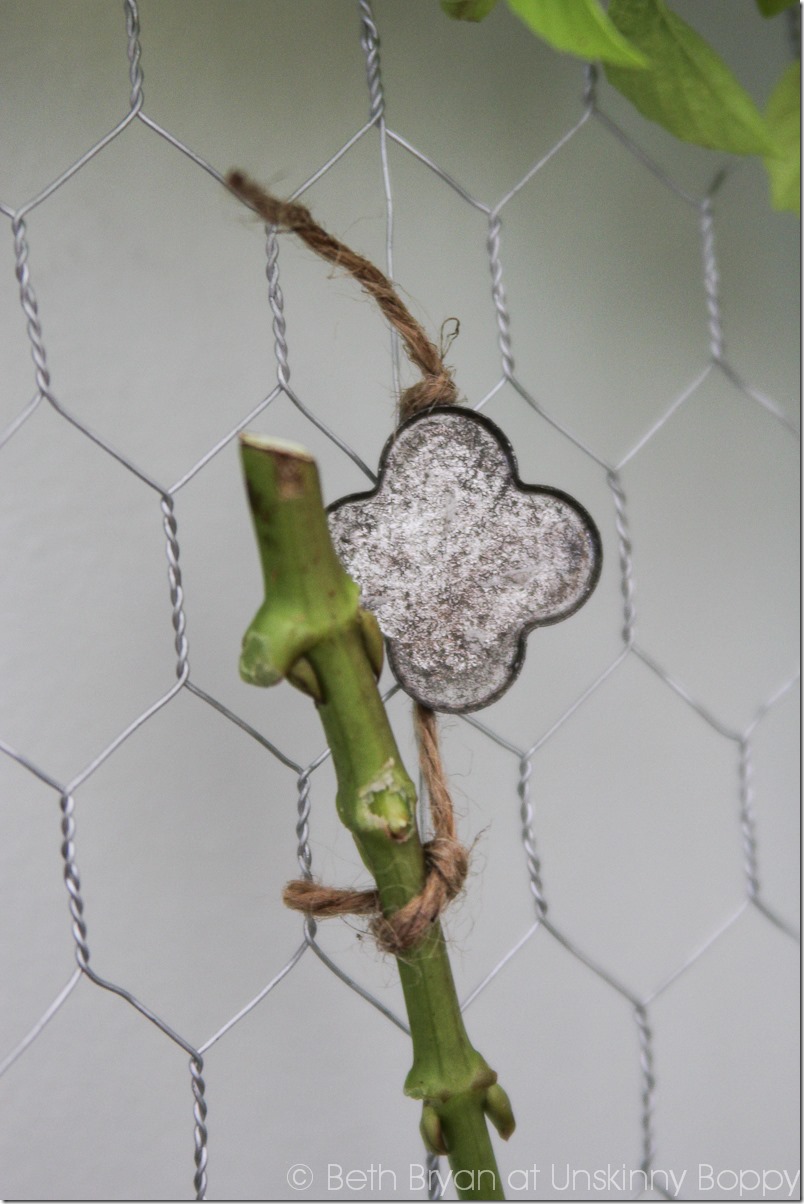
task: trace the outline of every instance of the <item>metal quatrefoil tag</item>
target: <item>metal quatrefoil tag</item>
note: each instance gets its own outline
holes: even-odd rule
[[[410,696],[436,711],[457,713],[478,710],[499,698],[515,679],[524,660],[526,635],[536,627],[560,621],[575,612],[589,597],[600,575],[602,557],[599,533],[583,506],[558,489],[525,484],[519,479],[514,451],[496,424],[472,411],[445,405],[403,422],[382,451],[377,487],[371,492],[347,497],[329,507],[329,523],[335,549],[347,570],[361,588],[362,604],[374,614],[387,643],[389,663],[398,682]]]

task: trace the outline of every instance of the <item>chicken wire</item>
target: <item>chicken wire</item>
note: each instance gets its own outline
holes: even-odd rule
[[[530,481],[537,470],[527,459],[530,440],[541,449],[538,467],[547,484],[577,492],[601,526],[607,575],[588,609],[598,608],[588,627],[569,619],[554,652],[540,661],[541,632],[531,637],[525,675],[504,701],[482,715],[450,720],[445,732],[447,758],[456,767],[459,810],[466,790],[477,790],[478,805],[469,796],[469,816],[464,815],[465,840],[481,832],[476,857],[489,859],[489,887],[482,887],[483,864],[468,886],[473,908],[464,927],[459,909],[454,925],[456,970],[465,1008],[479,999],[507,1000],[517,1010],[533,1008],[537,979],[550,972],[548,944],[565,953],[584,977],[577,982],[597,982],[602,993],[589,996],[582,1009],[594,1031],[599,1010],[613,1005],[630,1014],[631,1035],[617,1028],[616,1048],[598,1049],[600,1080],[590,1064],[575,1074],[571,1067],[590,1056],[582,1038],[556,1055],[566,1066],[570,1110],[583,1114],[579,1082],[599,1097],[610,1068],[628,1063],[627,1088],[614,1090],[633,1105],[619,1108],[626,1149],[622,1167],[617,1156],[607,1157],[608,1175],[599,1185],[590,1176],[603,1162],[579,1119],[571,1163],[539,1137],[540,1109],[551,1109],[549,1080],[537,1107],[530,1100],[517,1110],[521,1128],[502,1158],[510,1193],[528,1198],[595,1198],[689,1195],[693,1174],[680,1188],[667,1172],[674,1159],[693,1158],[678,1135],[684,1133],[682,1113],[694,1115],[694,1079],[679,1086],[668,1039],[664,1055],[661,1028],[654,1019],[658,1011],[667,1030],[679,988],[710,962],[727,977],[722,997],[716,1002],[714,1030],[705,1033],[715,1064],[742,1060],[746,1080],[756,1073],[749,1051],[754,1040],[754,1029],[735,1044],[724,1018],[735,1005],[734,985],[718,960],[730,939],[746,932],[750,936],[750,956],[738,950],[735,982],[761,974],[757,949],[767,951],[767,994],[776,995],[796,970],[798,937],[789,874],[776,870],[770,859],[763,858],[763,823],[772,831],[795,821],[794,760],[790,756],[790,741],[767,745],[763,738],[775,716],[790,714],[797,692],[795,628],[789,623],[790,565],[796,565],[795,512],[782,506],[788,493],[779,493],[774,477],[788,482],[795,477],[796,423],[790,412],[731,358],[727,297],[721,302],[718,205],[729,187],[729,173],[706,165],[711,183],[704,190],[688,184],[684,153],[653,135],[663,159],[646,149],[652,134],[616,109],[616,97],[602,95],[597,73],[562,61],[563,78],[573,81],[575,114],[535,156],[520,145],[515,183],[492,194],[445,169],[432,157],[420,131],[439,121],[438,113],[412,123],[417,132],[409,137],[393,117],[395,104],[404,112],[404,98],[385,84],[381,52],[410,34],[397,8],[364,0],[349,11],[349,35],[359,52],[347,68],[354,76],[363,63],[369,114],[301,183],[281,191],[305,198],[323,221],[328,185],[345,189],[355,227],[337,232],[353,245],[360,246],[362,208],[382,219],[382,236],[369,229],[390,275],[416,298],[417,283],[396,269],[398,230],[406,210],[412,212],[427,256],[429,225],[454,221],[471,225],[475,244],[466,243],[467,258],[485,247],[491,304],[485,312],[479,353],[485,357],[486,385],[468,403],[515,430],[522,477]],[[85,256],[92,271],[103,273],[104,239],[119,239],[120,232],[98,221],[88,230],[63,228],[59,201],[83,178],[90,190],[109,188],[108,179],[91,175],[111,154],[126,153],[127,145],[146,158],[157,146],[166,149],[153,168],[170,205],[170,166],[176,158],[189,165],[192,179],[210,178],[220,184],[229,164],[179,137],[179,130],[160,123],[147,111],[142,72],[147,65],[149,19],[158,22],[156,9],[126,1],[116,49],[122,59],[127,48],[129,93],[126,99],[118,77],[112,90],[125,116],[85,148],[70,166],[33,190],[22,204],[14,180],[4,180],[0,210],[9,222],[23,320],[5,332],[10,357],[26,339],[34,362],[34,392],[24,405],[16,395],[6,399],[8,418],[0,446],[7,465],[8,542],[5,559],[10,586],[18,586],[27,553],[52,561],[53,588],[37,615],[54,622],[63,675],[51,681],[52,649],[47,648],[44,673],[27,675],[14,659],[19,657],[22,628],[9,621],[9,682],[14,684],[7,737],[0,741],[2,752],[17,767],[9,779],[4,818],[10,866],[22,867],[28,842],[40,852],[50,880],[59,874],[52,842],[53,815],[44,824],[40,797],[25,796],[29,778],[59,799],[62,870],[71,922],[71,947],[78,966],[54,982],[55,969],[70,937],[61,926],[59,935],[37,933],[36,924],[46,924],[58,901],[38,895],[42,865],[36,867],[36,880],[10,876],[14,894],[5,906],[9,920],[6,990],[10,1018],[0,1072],[9,1117],[18,1108],[30,1146],[11,1137],[4,1170],[3,1193],[30,1197],[45,1192],[45,1182],[60,1184],[57,1194],[146,1195],[134,1172],[120,1178],[120,1167],[129,1163],[140,1170],[150,1157],[143,1152],[147,1138],[137,1136],[137,1119],[159,1090],[152,1077],[125,1090],[132,1092],[119,1152],[95,1149],[80,1123],[70,1139],[82,1164],[89,1149],[95,1150],[91,1169],[79,1173],[57,1154],[54,1177],[43,1177],[31,1163],[35,1151],[52,1151],[54,1116],[64,1109],[78,1120],[85,1108],[103,1111],[103,1091],[88,1079],[82,1096],[73,1070],[67,1074],[67,1099],[47,1076],[70,1041],[70,1031],[59,1029],[77,999],[98,988],[119,998],[139,1024],[149,1021],[189,1061],[184,1124],[194,1153],[193,1187],[197,1198],[205,1198],[208,1186],[217,1195],[284,1195],[289,1186],[297,1196],[333,1197],[389,1193],[389,1180],[365,1172],[364,1179],[323,1178],[323,1155],[293,1152],[269,1129],[270,1154],[244,1141],[243,1152],[232,1135],[220,1139],[253,1161],[252,1176],[267,1157],[274,1170],[262,1176],[262,1190],[244,1190],[238,1179],[216,1174],[214,1153],[216,1124],[225,1129],[225,1102],[216,1103],[216,1080],[224,1076],[224,1062],[210,1080],[208,1056],[214,1047],[222,1056],[256,1013],[296,1052],[289,1066],[281,1051],[252,1038],[250,1057],[263,1060],[262,1074],[279,1093],[300,1069],[310,1080],[301,1098],[314,1094],[334,1114],[339,1106],[328,1096],[333,1093],[331,1066],[312,1047],[311,1031],[320,1024],[318,990],[324,1007],[324,987],[316,986],[301,1015],[279,1019],[270,1003],[314,961],[320,973],[335,976],[367,1012],[379,1013],[383,1025],[407,1031],[387,965],[357,942],[349,929],[317,928],[312,921],[289,943],[289,933],[297,930],[292,916],[268,951],[270,971],[261,973],[258,988],[235,1008],[219,1011],[219,1021],[203,1031],[200,1018],[183,1019],[184,1005],[172,1011],[141,987],[138,971],[127,978],[106,970],[114,943],[138,942],[145,947],[145,960],[158,961],[161,926],[159,887],[142,876],[131,897],[138,902],[133,930],[108,931],[101,940],[105,958],[95,954],[94,927],[105,928],[104,904],[95,903],[91,879],[82,885],[82,802],[90,825],[104,800],[111,801],[109,780],[104,778],[113,762],[124,777],[140,781],[143,795],[152,774],[165,779],[165,798],[178,809],[175,853],[183,847],[186,854],[183,866],[173,861],[170,873],[188,876],[187,897],[194,906],[180,919],[186,931],[215,931],[211,913],[229,907],[238,881],[228,881],[223,908],[214,905],[221,889],[211,868],[215,862],[214,834],[205,834],[203,807],[196,818],[182,810],[180,799],[203,787],[181,766],[173,775],[168,766],[194,757],[196,744],[209,738],[197,711],[152,748],[139,742],[147,731],[158,731],[159,717],[177,711],[189,695],[252,743],[257,771],[271,782],[270,827],[254,821],[254,812],[246,811],[244,839],[255,848],[284,824],[277,879],[271,868],[255,914],[278,908],[281,880],[294,874],[288,839],[294,841],[301,869],[326,878],[360,876],[334,829],[327,826],[326,809],[331,806],[328,755],[301,701],[288,700],[283,693],[235,703],[227,688],[207,687],[215,636],[208,622],[199,622],[202,671],[191,671],[190,648],[194,649],[193,586],[186,584],[181,502],[207,483],[217,499],[216,466],[225,463],[227,473],[236,474],[235,438],[240,431],[261,421],[269,430],[283,403],[294,431],[306,429],[327,479],[351,493],[355,474],[373,480],[373,470],[368,466],[393,421],[392,401],[404,385],[406,370],[394,338],[388,339],[377,321],[348,297],[349,287],[308,265],[287,239],[268,229],[265,249],[268,312],[252,289],[252,308],[257,316],[253,330],[244,332],[246,345],[270,313],[275,383],[250,402],[242,389],[227,401],[235,410],[214,412],[217,433],[206,424],[172,485],[166,458],[151,453],[156,444],[167,444],[173,423],[192,430],[192,408],[173,416],[167,391],[161,405],[144,411],[143,429],[118,427],[108,419],[117,406],[129,410],[139,398],[136,381],[125,396],[106,398],[103,408],[83,405],[81,366],[88,381],[94,369],[93,356],[108,364],[120,353],[134,323],[124,320],[118,330],[121,344],[85,349],[63,387],[58,357],[65,358],[70,322],[59,310],[51,273],[59,274],[59,255],[46,283],[54,304],[41,306],[34,288],[37,281],[37,223],[52,254],[53,235],[44,224],[50,212],[61,244],[78,246],[77,254],[67,270],[81,296],[77,276]],[[630,423],[618,426],[615,412],[596,433],[579,416],[549,367],[542,378],[538,356],[550,350],[540,344],[532,355],[528,325],[544,322],[549,331],[553,306],[566,339],[563,355],[573,358],[581,345],[588,397],[593,397],[606,366],[598,366],[593,335],[583,338],[583,305],[576,324],[566,297],[554,298],[544,277],[524,279],[515,261],[525,245],[515,233],[526,222],[544,222],[548,241],[561,246],[565,217],[555,197],[539,198],[538,186],[543,179],[557,179],[579,145],[582,172],[593,204],[606,209],[605,193],[596,198],[595,156],[618,153],[618,168],[630,189],[632,177],[644,182],[686,229],[682,248],[673,219],[658,218],[640,255],[655,253],[657,266],[675,252],[698,267],[686,277],[682,306],[700,337],[698,360],[681,357],[669,331],[665,356],[661,348],[639,345],[639,331],[629,332],[622,341],[637,343],[637,357],[644,361],[645,393],[622,401]],[[126,555],[114,528],[124,512],[151,514],[158,503],[168,564],[169,607],[163,607],[162,625],[171,631],[172,653],[163,640],[158,649],[160,672],[172,658],[176,679],[143,698],[139,681],[128,698],[125,666],[117,667],[118,652],[112,647],[86,671],[81,662],[79,637],[73,646],[69,618],[59,627],[62,602],[71,602],[69,562],[54,556],[53,546],[67,550],[78,529],[73,515],[48,501],[49,475],[54,463],[70,474],[70,456],[76,454],[74,489],[91,493],[82,512],[94,550],[83,567],[72,610],[76,614],[96,596],[104,609],[113,612],[121,593],[131,596],[126,622],[134,622],[140,605],[151,616],[148,584],[127,579]],[[589,847],[572,852],[577,817],[569,800],[557,811],[552,805],[564,788],[570,794],[577,784],[575,762],[600,760],[612,719],[626,738],[602,757],[601,777],[631,763],[639,767],[643,751],[636,747],[644,736],[641,712],[657,706],[666,740],[646,755],[659,774],[674,777],[683,761],[694,758],[680,749],[685,740],[694,746],[705,804],[710,789],[722,790],[730,805],[703,818],[684,811],[681,831],[670,832],[666,812],[651,828],[650,784],[623,768],[624,782],[612,790],[631,792],[623,804],[637,826],[644,823],[643,843],[616,859],[601,833],[607,820],[581,808]],[[748,591],[759,596],[759,614],[765,615],[775,640],[772,653],[760,642],[760,669],[743,668],[745,650],[755,636],[753,612],[720,618],[716,595],[699,584],[717,572],[720,559],[714,545],[721,536],[727,542],[719,511],[716,521],[706,518],[718,489],[732,473],[728,438],[717,435],[720,428],[699,429],[697,416],[706,409],[740,412],[731,419],[747,476],[758,462],[765,476],[744,491],[745,511],[734,522],[744,539],[742,577]],[[727,1162],[720,1167],[712,1159],[712,1182],[700,1180],[700,1167],[709,1163],[698,1158],[698,1196],[730,1199],[744,1181],[731,1178],[741,1169],[768,1171],[758,1186],[770,1199],[788,1196],[782,1170],[795,1173],[789,1121],[797,1103],[786,1067],[796,1062],[787,1042],[774,1057],[764,1048],[761,1057],[774,1107],[770,1108],[756,1085],[746,1085],[758,1141],[739,1168]],[[80,724],[84,697],[104,695],[110,675],[121,684],[125,720],[85,754],[78,738],[71,756],[53,735],[57,725],[45,699],[60,691]],[[123,844],[122,862],[109,861],[114,879],[130,854],[133,878],[147,865],[151,838],[138,812],[122,819],[120,829],[98,830],[91,863],[100,880],[109,842]],[[246,293],[245,264],[259,262],[259,235],[223,190],[201,192],[204,205],[217,206],[216,222],[234,227],[244,245],[234,275]],[[578,915],[593,915],[598,909],[611,912],[608,926],[614,949],[628,944],[628,924],[644,904],[649,931],[643,958],[636,928],[633,962],[586,937]],[[663,591],[670,613],[677,609],[691,658],[676,668],[675,646],[649,618],[656,591]],[[412,1105],[397,1147],[430,1171],[428,1193],[433,1198],[445,1192],[446,1168],[415,1150]],[[694,856],[687,864],[688,847],[723,851],[723,868],[714,869],[706,890],[721,891],[722,897],[715,908],[691,883],[701,871]],[[491,777],[494,807],[515,817],[520,841],[519,864],[513,860],[510,840],[498,858],[486,776]],[[695,674],[696,660],[706,661],[708,641],[729,644],[720,692],[706,689]],[[379,174],[381,200],[364,201],[348,186],[351,161],[363,155]],[[518,1029],[512,1048],[524,1066],[545,1064],[541,1049],[553,1043],[549,1027],[538,1027],[524,1040]],[[131,245],[121,250],[129,258],[144,261],[146,277],[160,254],[157,235],[151,229],[131,231]],[[244,622],[257,601],[256,572],[244,566],[242,583],[234,579],[231,564],[219,568],[234,596],[240,597]],[[211,968],[189,954],[173,969],[190,994],[205,995]],[[759,274],[746,214],[727,208],[728,222],[738,225],[732,238],[750,271]],[[623,886],[622,916],[610,899],[600,900],[601,883],[587,867],[595,863],[595,844],[599,840],[606,876]],[[26,740],[24,723],[14,721],[22,705],[20,690],[44,716],[42,738]],[[204,6],[218,20],[232,22],[246,32],[258,11],[252,6]],[[755,1030],[772,1032],[775,1023],[788,1024],[762,1005],[763,995],[746,992]],[[305,328],[310,327],[323,350],[308,356],[297,374],[294,330],[301,344]],[[108,1038],[97,1036],[101,1048],[125,1050],[129,1029],[118,1032],[105,1012],[97,1023],[109,1025]],[[714,466],[698,497],[684,478],[684,464]],[[316,144],[314,124],[304,112],[290,115],[298,142]],[[220,663],[234,676],[240,630],[215,651]],[[406,729],[408,715],[391,679],[383,679],[397,727]],[[399,1091],[402,1075],[395,1082],[378,1081],[371,1106],[382,1113],[388,1095]],[[220,552],[229,535],[217,536],[208,552],[193,525],[193,560]],[[514,1073],[504,1046],[489,1053],[504,1086]],[[14,1103],[27,1091],[53,1100],[53,1114]],[[678,583],[678,597],[667,598],[669,565],[686,562],[688,576]],[[655,873],[646,850],[655,849],[658,867],[664,840],[671,846],[669,871]],[[712,1131],[732,1124],[731,1101],[719,1099]],[[252,777],[244,770],[244,782],[220,781],[217,788],[241,799]],[[754,526],[778,539],[767,554],[757,554],[759,539],[749,537]],[[413,1179],[393,1171],[390,1193],[405,1198]],[[342,378],[328,358],[345,328]],[[391,1160],[375,1143],[364,1154],[363,1168]],[[273,9],[285,37],[287,6],[261,5],[260,21]],[[253,354],[256,380],[271,370],[261,345]],[[652,915],[648,898],[653,878],[670,887],[664,898],[657,885],[657,913]],[[287,773],[296,778],[296,814],[287,814]],[[311,1163],[312,1182],[292,1182],[292,1167]],[[286,53],[304,56],[306,36],[299,16],[299,41],[288,44]],[[589,256],[608,263],[606,238],[586,248]],[[285,741],[282,713],[287,708],[300,739]],[[136,635],[144,658],[157,637],[147,628]],[[436,278],[454,267],[430,255],[427,262]],[[336,379],[332,391],[311,386],[316,373]],[[615,217],[627,244],[634,213]],[[538,80],[531,85],[535,106],[547,106],[547,97]],[[357,399],[351,407],[343,399],[343,382],[353,380]],[[109,479],[94,481],[81,476],[103,463]],[[42,440],[55,439],[58,451],[44,452],[44,468],[38,467]],[[280,283],[287,262],[292,293],[287,304]],[[569,655],[568,684],[554,684],[554,678]],[[171,1089],[181,1072],[179,1059],[169,1055]],[[668,470],[651,453],[669,442]],[[204,291],[215,292],[208,264],[201,265]],[[29,605],[23,585],[17,609],[8,604],[15,619]],[[175,1148],[176,1162],[187,1164],[188,1179],[193,1175],[186,1149]],[[326,335],[310,294],[322,296]],[[649,480],[670,473],[657,484],[657,503],[647,495]],[[147,346],[139,351],[143,374],[151,380]],[[683,593],[699,589],[700,598],[686,611]],[[661,388],[652,383],[653,358],[673,364],[656,368]],[[188,333],[178,316],[171,346]],[[641,635],[641,597],[647,598],[646,634]],[[484,376],[470,362],[467,375],[473,386]],[[612,1044],[609,1019],[600,1019],[605,1044]],[[680,1046],[698,1050],[697,1040],[681,1033]],[[491,335],[496,343],[496,367],[489,375]],[[98,1170],[105,1158],[118,1190]],[[379,391],[388,403],[384,411],[368,398]],[[203,322],[207,298],[199,289],[197,304]],[[532,703],[533,691],[548,695],[549,705]],[[226,823],[236,827],[239,816],[231,803]],[[649,514],[641,521],[632,488]],[[613,237],[610,217],[601,216],[606,237]],[[51,1050],[46,1061],[35,1062],[35,1049]],[[87,1055],[94,1042],[92,1031],[83,1032]],[[140,7],[143,8],[145,56],[140,41]],[[675,391],[663,392],[667,379],[679,377]],[[339,1042],[337,1015],[326,1022]],[[118,1092],[108,1086],[110,1107],[120,1102]],[[679,419],[693,414],[689,431],[680,429]],[[482,129],[477,130],[478,156],[485,152]],[[437,326],[447,313],[431,312],[428,317]],[[363,424],[379,441],[361,440]],[[785,835],[771,847],[782,858]],[[529,898],[530,919],[524,923],[523,898]],[[124,500],[114,504],[112,490],[125,490]],[[407,12],[433,16],[424,4]],[[663,1152],[663,1129],[675,1136]],[[665,286],[661,278],[652,281],[658,298]],[[299,1123],[304,1130],[315,1126],[308,1114]],[[515,247],[507,256],[509,221]],[[763,883],[769,878],[777,887],[769,896]],[[41,524],[55,533],[49,546]],[[111,437],[115,430],[128,430],[129,438]],[[681,460],[673,460],[673,448],[683,447]],[[92,20],[98,20],[100,9],[85,10]],[[416,167],[414,186],[404,171]],[[670,939],[675,914],[680,933]],[[154,542],[153,522],[147,537],[149,550]],[[702,1011],[700,1000],[684,1020]],[[616,360],[621,348],[612,345],[608,353]],[[107,782],[93,798],[92,784]],[[536,950],[532,964],[524,959],[526,951]],[[271,103],[265,103],[265,122],[270,121]],[[169,69],[160,58],[154,73]],[[506,287],[516,277],[509,304]],[[75,732],[70,720],[63,725],[68,735]],[[120,1080],[119,1065],[107,1078]],[[583,290],[583,276],[575,278],[575,288]],[[782,998],[789,1005],[791,992],[781,989]],[[780,747],[788,764],[778,765]],[[21,918],[35,916],[33,929]],[[546,270],[550,253],[541,247]],[[220,413],[232,412],[228,427]],[[104,900],[102,881],[95,897]],[[386,367],[386,385],[377,384]],[[570,846],[563,864],[561,846]],[[341,1083],[351,1072],[339,1069]],[[338,8],[345,24],[347,6]],[[761,1110],[771,1113],[763,1126]],[[168,1058],[160,1046],[160,1065]],[[567,106],[557,106],[561,121]],[[146,140],[133,142],[137,130]],[[341,306],[333,319],[330,306]]]

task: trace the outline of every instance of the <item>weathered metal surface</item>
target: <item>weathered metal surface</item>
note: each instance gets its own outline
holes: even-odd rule
[[[377,487],[373,492],[344,498],[330,508],[329,521],[335,547],[346,568],[360,586],[364,606],[373,612],[386,639],[390,665],[401,686],[413,697],[439,711],[456,712],[474,711],[497,699],[512,684],[524,659],[526,634],[534,628],[569,617],[589,597],[599,577],[602,557],[598,530],[582,506],[558,489],[524,484],[518,478],[513,450],[501,431],[485,417],[463,409],[443,407],[415,417],[401,426],[383,450]]]

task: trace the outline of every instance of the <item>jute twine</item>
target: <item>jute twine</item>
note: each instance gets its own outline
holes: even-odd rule
[[[384,916],[377,890],[354,891],[328,887],[309,880],[297,879],[287,885],[282,898],[287,906],[320,919],[348,915],[371,916],[370,929],[380,949],[398,956],[421,941],[453,898],[461,891],[468,869],[468,853],[457,838],[453,806],[440,753],[436,713],[431,709],[415,702],[414,721],[422,777],[430,803],[433,838],[423,845],[427,870],[423,891],[390,916]],[[321,228],[304,205],[275,198],[241,171],[231,170],[225,180],[232,191],[270,225],[293,232],[322,258],[353,276],[400,335],[411,363],[420,371],[423,379],[404,391],[399,402],[400,422],[420,411],[440,405],[456,404],[459,395],[441,353],[402,301],[389,279],[372,263]]]
[[[269,224],[294,233],[316,253],[334,266],[348,272],[377,303],[382,312],[402,338],[409,359],[422,375],[422,379],[404,392],[399,402],[400,422],[422,410],[439,405],[454,404],[458,401],[458,393],[450,372],[444,365],[441,352],[428,337],[420,324],[409,311],[386,276],[371,262],[328,233],[315,222],[307,208],[295,202],[284,202],[272,196],[240,170],[231,170],[225,179],[231,190]]]
[[[423,890],[401,908],[389,916],[383,915],[377,890],[353,891],[333,888],[302,879],[287,883],[282,898],[288,907],[308,913],[319,919],[335,916],[362,915],[371,917],[369,928],[378,946],[384,951],[399,956],[423,939],[446,907],[462,888],[468,869],[468,854],[457,838],[452,801],[446,782],[439,749],[436,714],[428,708],[415,703],[414,718],[422,775],[428,790],[434,837],[423,845],[427,872]]]

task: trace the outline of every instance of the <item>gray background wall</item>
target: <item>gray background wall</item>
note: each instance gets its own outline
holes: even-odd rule
[[[790,428],[798,392],[798,221],[770,210],[761,164],[731,160],[713,206],[726,359],[748,392],[716,367],[621,472],[633,547],[637,645],[535,753],[530,787],[549,918],[557,931],[647,1007],[653,1037],[655,1166],[685,1176],[685,1198],[733,1199],[734,1172],[797,1172],[798,903],[797,712],[797,662],[798,448]],[[636,159],[603,121],[591,119],[503,210],[501,253],[518,378],[552,423],[506,384],[484,407],[513,440],[523,476],[578,496],[600,525],[606,562],[596,595],[572,621],[533,634],[520,681],[479,719],[520,752],[540,741],[623,652],[616,510],[606,477],[704,371],[710,356],[697,205],[726,158],[675,142],[600,82],[599,107],[697,204],[688,204]],[[3,696],[0,739],[20,757],[0,756],[1,1060],[12,1053],[69,980],[75,965],[60,853],[58,794],[173,684],[175,660],[159,495],[43,401],[0,449]],[[261,229],[208,174],[138,119],[26,217],[29,259],[56,400],[167,491],[271,392],[276,381]],[[281,885],[295,873],[296,774],[197,696],[183,688],[75,790],[76,846],[92,967],[148,1005],[191,1045],[202,1046],[276,975],[301,942],[301,922],[280,906]],[[302,1198],[368,1198],[393,1192],[327,1190],[327,1165],[390,1168],[405,1199],[410,1165],[422,1162],[416,1105],[402,1097],[408,1039],[308,953],[274,990],[206,1055],[210,1198],[285,1198],[287,1167],[303,1161],[317,1178]],[[218,170],[240,164],[287,196],[369,120],[357,6],[342,0],[140,0],[146,115]],[[84,979],[0,1081],[0,1194],[20,1198],[174,1198],[192,1194],[193,1122],[187,1055],[125,1002]],[[499,1157],[515,1198],[586,1198],[585,1172],[638,1166],[642,1157],[641,1053],[630,1001],[543,929],[533,933],[467,1012],[467,1026],[513,1098],[520,1128]],[[478,28],[449,22],[433,0],[375,0],[389,126],[491,207],[582,117],[583,66],[544,48],[501,6]],[[16,279],[11,216],[126,116],[130,87],[122,6],[94,0],[6,0],[1,10],[0,200],[7,210],[0,290],[0,429],[17,422],[36,389]],[[233,440],[175,493],[192,681],[305,767],[324,748],[309,701],[287,688],[256,692],[236,676],[240,636],[260,598],[260,579]],[[432,335],[454,314],[462,327],[448,357],[472,405],[502,377],[482,215],[412,154],[389,143],[396,280]],[[286,237],[279,258],[294,392],[372,466],[395,420],[388,334],[370,302]],[[519,830],[518,755],[453,717],[442,728],[463,838],[476,843],[469,887],[448,921],[458,991],[466,997],[535,924]],[[386,213],[378,130],[372,129],[304,194],[319,220],[366,255],[385,261]],[[764,22],[747,0],[676,1],[674,7],[715,43],[761,105],[791,53],[784,21]],[[358,468],[282,395],[252,422],[253,429],[303,441],[319,458],[327,501],[367,486]],[[363,882],[355,851],[335,819],[329,763],[312,775],[314,871],[327,883]],[[402,1009],[394,968],[345,922],[321,928],[321,948],[389,1009]],[[745,854],[755,833],[762,907],[746,904]],[[409,705],[397,695],[389,709],[411,764]],[[740,738],[751,730],[750,776],[740,779]],[[712,1188],[698,1178],[701,1163],[727,1176]],[[631,1198],[615,1185],[594,1198]]]

